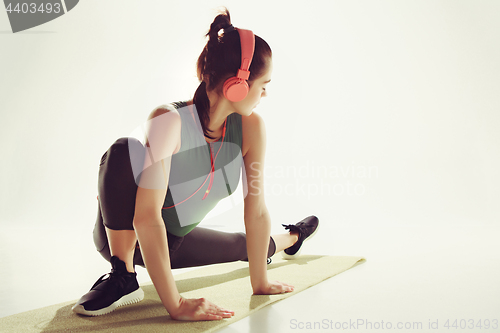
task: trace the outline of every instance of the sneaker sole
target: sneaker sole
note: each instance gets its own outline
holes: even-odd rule
[[[105,308],[97,310],[86,310],[83,306],[79,304],[75,304],[72,308],[73,312],[83,315],[90,316],[98,316],[103,315],[109,313],[122,306],[140,302],[144,299],[144,291],[140,288],[135,291],[123,296],[118,300],[109,306]]]
[[[320,225],[319,226],[319,222],[315,230],[310,236],[306,238],[299,249],[294,255],[290,255],[285,253],[283,249],[282,254],[282,258],[286,260],[292,260],[297,259],[300,255],[302,248],[305,242],[306,242],[312,238],[314,237],[318,230]]]

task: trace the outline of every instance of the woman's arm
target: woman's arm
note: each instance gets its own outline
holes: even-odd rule
[[[269,282],[267,276],[267,255],[270,237],[270,216],[265,204],[264,187],[264,162],[266,141],[265,132],[265,128],[263,120],[259,115],[254,112],[249,117],[242,117],[243,135],[243,155],[245,170],[245,181],[243,181],[244,201],[244,216],[247,239],[247,249],[251,282],[254,294],[271,294],[291,291],[291,286],[277,282]]]
[[[146,152],[143,170],[137,191],[133,225],[137,235],[145,265],[162,302],[169,313],[174,312],[179,306],[181,298],[177,290],[171,270],[168,246],[165,226],[161,214],[162,209],[167,190],[171,156],[174,152],[179,142],[181,123],[180,114],[161,107],[152,112],[148,121],[146,137]]]
[[[173,319],[184,320],[213,320],[231,316],[230,312],[219,308],[204,299],[185,299],[180,296],[175,283],[171,269],[167,237],[165,225],[161,215],[161,210],[166,196],[170,172],[171,156],[179,145],[181,124],[180,116],[176,110],[169,110],[165,108],[159,108],[153,112],[148,123],[146,136],[147,136],[146,146],[147,150],[142,174],[138,185],[133,225],[137,235],[145,265],[161,300],[163,304]]]
[[[269,286],[267,275],[267,255],[270,236],[270,219],[268,214],[259,217],[255,216],[250,217],[246,215],[244,219],[246,231],[247,249],[251,282],[254,294],[265,294]]]

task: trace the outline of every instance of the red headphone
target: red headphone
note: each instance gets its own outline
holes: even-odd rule
[[[250,30],[235,28],[238,32],[240,37],[241,51],[241,66],[237,73],[237,75],[226,80],[223,86],[223,94],[230,102],[238,102],[242,100],[247,96],[249,89],[247,81],[250,75],[249,68],[253,57],[255,45],[255,38],[253,32]]]

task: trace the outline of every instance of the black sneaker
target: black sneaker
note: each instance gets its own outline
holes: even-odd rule
[[[111,257],[112,268],[111,272],[100,277],[88,293],[83,296],[71,309],[76,313],[89,316],[97,316],[109,313],[121,306],[139,302],[144,298],[144,292],[139,286],[136,277],[136,273],[127,272],[125,263],[115,256]]]
[[[286,249],[282,253],[283,259],[294,259],[298,257],[300,253],[302,245],[304,241],[312,238],[316,233],[318,229],[319,223],[319,219],[313,215],[306,218],[299,222],[294,225],[288,225],[282,224],[286,229],[292,232],[298,232],[299,235],[298,240],[294,245]]]

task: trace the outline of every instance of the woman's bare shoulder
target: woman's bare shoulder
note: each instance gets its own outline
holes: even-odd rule
[[[150,148],[154,140],[154,146],[158,149],[166,152],[161,156],[170,156],[170,154],[166,155],[169,150],[168,146],[173,142],[175,148],[173,154],[177,153],[179,151],[181,143],[181,118],[179,113],[173,105],[169,104],[164,104],[155,108],[149,115],[146,127],[145,145]]]
[[[179,115],[179,114],[176,108],[171,104],[164,104],[155,108],[150,114],[148,118],[148,120],[152,119],[163,114],[168,113],[166,112],[171,112],[175,114]]]

